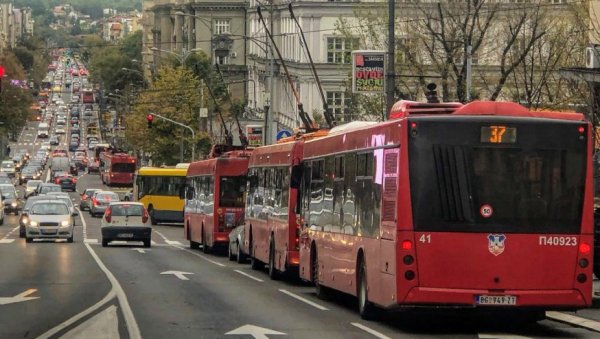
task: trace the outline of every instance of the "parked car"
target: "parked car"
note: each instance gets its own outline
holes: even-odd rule
[[[67,204],[63,201],[52,199],[54,200],[42,200],[34,202],[27,214],[28,222],[26,225],[26,242],[30,243],[36,238],[48,238],[53,239],[60,238],[67,239],[67,242],[73,243],[73,216],[79,215],[76,213],[71,213]]]
[[[106,209],[101,222],[102,246],[105,247],[113,240],[126,241],[142,241],[145,247],[151,247],[151,240],[152,228],[149,219],[148,213],[143,204],[132,202],[112,202]]]
[[[117,193],[110,191],[99,191],[94,193],[90,207],[90,213],[93,217],[100,216],[104,213],[106,209],[111,203],[115,202],[119,202],[119,197]]]
[[[247,255],[242,251],[242,246],[244,242],[244,225],[239,225],[234,230],[229,233],[229,237],[228,256],[230,260],[235,261],[239,263],[245,263]]]

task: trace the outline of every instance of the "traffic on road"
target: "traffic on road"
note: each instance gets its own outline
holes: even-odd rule
[[[70,54],[57,50],[46,80],[49,85],[38,121],[29,121],[10,148],[9,157],[0,163],[0,257],[5,258],[0,284],[0,337],[71,338],[274,338],[282,336],[293,338],[590,338],[600,336],[598,264],[594,259],[594,212],[591,126],[580,113],[533,112],[515,103],[474,102],[470,104],[401,102],[395,105],[387,122],[356,122],[285,138],[273,145],[254,147],[214,146],[209,158],[173,166],[147,167],[135,154],[117,148],[104,131],[102,114],[84,64]]]

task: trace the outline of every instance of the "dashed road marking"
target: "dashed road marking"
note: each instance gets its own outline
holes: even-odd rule
[[[354,322],[350,324],[376,337],[382,339],[391,339],[391,338],[379,332],[364,325],[359,323]]]
[[[14,242],[16,240],[14,239],[0,239],[0,244],[9,244]]]
[[[303,297],[291,292],[284,289],[279,289],[279,291],[289,296],[305,303],[320,310],[324,311],[328,311],[329,309],[321,305],[311,301]]]
[[[178,241],[165,240],[167,244],[172,245],[182,246],[182,244]]]
[[[569,325],[581,327],[596,332],[600,332],[600,322],[599,322],[581,317],[572,315],[565,313],[554,311],[548,311],[545,316],[549,319],[569,324]]]
[[[236,272],[242,275],[254,280],[258,282],[264,282],[263,280],[255,277],[240,270],[233,270]]]
[[[84,239],[84,243],[87,243],[94,244],[98,243],[98,240],[96,239],[86,238],[88,239]]]

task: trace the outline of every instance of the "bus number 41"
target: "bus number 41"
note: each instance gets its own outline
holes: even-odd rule
[[[422,234],[419,239],[420,242],[425,243],[431,243],[431,234]]]

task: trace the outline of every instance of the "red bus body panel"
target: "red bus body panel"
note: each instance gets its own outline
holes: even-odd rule
[[[575,309],[587,307],[592,303],[593,215],[592,127],[587,123],[587,144],[585,181],[580,234],[531,234],[507,233],[502,255],[494,255],[488,247],[488,232],[475,233],[457,232],[414,232],[413,225],[409,169],[408,142],[410,131],[408,112],[392,112],[398,119],[339,133],[332,132],[329,136],[305,142],[302,160],[306,161],[346,152],[367,151],[374,153],[374,181],[383,184],[386,159],[377,154],[397,152],[395,222],[381,220],[378,235],[370,238],[348,234],[339,229],[332,232],[324,231],[324,225],[308,225],[302,232],[300,242],[300,277],[308,282],[313,280],[313,256],[316,250],[319,269],[319,284],[356,296],[359,258],[365,258],[369,301],[385,308],[393,308],[401,306],[445,306],[476,307],[476,296],[516,296],[516,307],[535,307],[543,309]],[[503,114],[504,110],[513,109],[513,105],[496,106],[492,103],[474,103],[462,107],[458,104],[457,115],[493,115],[518,116],[518,114]],[[532,112],[523,116],[570,121],[583,121],[583,115],[558,112]],[[414,258],[414,262],[405,263],[406,255]],[[415,278],[409,279],[404,276],[411,270]],[[587,260],[587,266],[579,264],[583,258]],[[585,281],[577,281],[583,275]],[[481,104],[482,114],[477,105]]]
[[[133,183],[135,171],[136,158],[125,153],[118,153],[102,152],[100,155],[100,160],[101,164],[100,169],[100,174],[102,182],[109,186],[115,185],[124,186],[133,186]],[[134,166],[132,172],[117,172],[113,170],[113,166],[120,163],[127,164],[133,164]]]
[[[299,263],[298,240],[298,222],[295,211],[298,190],[288,186],[289,194],[287,212],[287,218],[279,218],[270,210],[261,218],[246,214],[243,252],[248,254],[263,263],[269,263],[270,242],[273,241],[275,249],[275,268],[280,272],[297,268]],[[285,166],[289,172],[292,166],[300,163],[302,156],[303,140],[294,141],[260,147],[254,150],[250,158],[249,169],[259,169]]]
[[[210,177],[214,179],[214,189],[212,193],[212,206],[203,206],[196,198],[199,193],[196,192],[194,199],[190,201],[186,200],[184,219],[184,230],[186,239],[193,243],[204,244],[210,247],[228,244],[229,240],[229,233],[237,226],[237,224],[230,228],[224,227],[219,228],[219,218],[227,214],[233,213],[236,222],[244,219],[244,207],[223,207],[219,206],[220,187],[220,178],[223,176],[245,176],[248,168],[248,152],[232,152],[227,156],[192,162],[188,168],[187,177],[188,181],[197,177]]]
[[[94,103],[94,96],[93,91],[89,90],[84,90],[82,96],[82,102],[85,104],[90,104]]]

